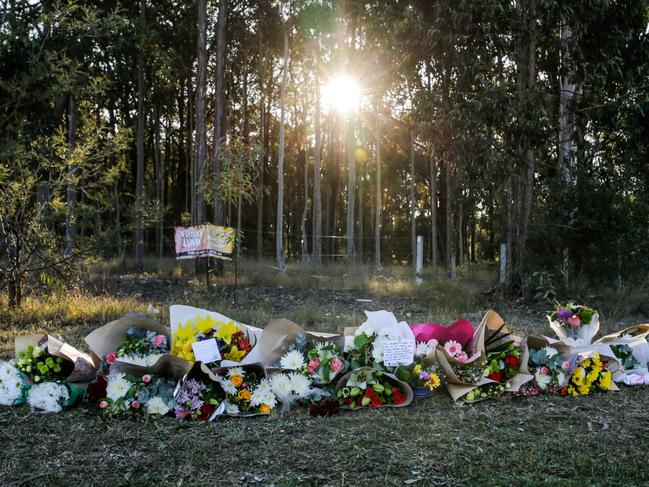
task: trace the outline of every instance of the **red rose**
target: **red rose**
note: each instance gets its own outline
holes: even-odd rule
[[[500,372],[496,371],[497,372],[492,372],[488,377],[493,380],[497,382],[500,382],[501,380],[501,376]]]
[[[398,405],[401,404],[406,401],[406,396],[400,391],[396,388],[393,388],[392,393],[394,404]]]
[[[379,396],[378,395],[374,395],[371,399],[369,406],[372,407],[378,407],[382,405],[383,404]]]
[[[567,394],[567,389],[568,388],[564,387],[560,389],[560,392],[561,396],[566,396]]]
[[[200,411],[200,413],[197,417],[198,420],[207,420],[214,411],[215,407],[209,404],[205,403],[201,406]]]
[[[515,369],[518,369],[520,365],[520,360],[515,356],[507,356],[504,361],[505,363],[506,364]]]
[[[95,381],[89,384],[86,391],[86,395],[89,402],[96,403],[106,396],[107,378],[103,375],[99,375]]]

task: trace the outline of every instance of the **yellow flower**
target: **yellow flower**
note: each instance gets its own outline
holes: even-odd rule
[[[417,363],[413,369],[413,373],[418,374],[421,370],[421,365]]]
[[[265,404],[262,404],[259,408],[260,412],[264,414],[268,414],[269,413],[271,409],[269,405]]]
[[[235,345],[233,345],[228,353],[224,354],[224,358],[235,362],[240,362],[244,358],[246,354],[246,350],[238,350],[238,347]]]
[[[612,376],[610,372],[611,371],[605,371],[600,378],[600,380],[599,385],[601,389],[606,390],[611,390],[612,386]]]
[[[218,331],[215,333],[215,337],[219,339],[229,345],[231,342],[232,335],[237,332],[240,331],[240,327],[235,324],[234,321],[231,321],[227,323],[219,322]]]
[[[242,376],[240,375],[233,375],[230,379],[230,380],[235,387],[239,387],[242,384],[243,380]]]
[[[587,385],[583,385],[579,387],[579,394],[582,395],[588,395],[590,392],[590,387]]]
[[[251,392],[250,391],[246,389],[243,389],[238,392],[237,397],[240,400],[246,401],[250,401],[251,396]]]
[[[429,380],[425,383],[426,387],[432,390],[438,387],[440,387],[439,386],[441,382],[439,376],[436,374],[431,374]]]
[[[569,386],[567,389],[567,392],[573,396],[575,396],[579,395],[577,391],[573,386]]]
[[[581,366],[577,368],[576,368],[572,376],[572,381],[573,381],[575,385],[580,386],[584,383],[584,381],[586,374],[585,370]]]
[[[600,372],[598,369],[595,369],[588,373],[587,378],[587,383],[590,384],[591,384],[597,380],[599,376]]]
[[[199,316],[192,320],[187,321],[184,325],[180,325],[173,335],[173,342],[171,350],[172,354],[194,363],[195,359],[193,352],[192,345],[196,340],[196,336],[200,333],[206,334],[215,326],[216,322],[211,316]]]

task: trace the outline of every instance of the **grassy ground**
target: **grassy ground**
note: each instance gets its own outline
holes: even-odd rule
[[[310,418],[303,410],[268,418],[228,419],[208,424],[179,423],[169,418],[137,423],[134,419],[105,420],[86,405],[60,415],[46,416],[32,413],[25,407],[0,409],[0,485],[15,485],[419,485],[648,485],[649,474],[644,465],[649,428],[646,406],[649,390],[641,387],[579,399],[554,397],[491,401],[461,407],[455,406],[443,391],[408,408],[348,413],[332,418]],[[543,306],[528,306],[486,298],[482,293],[492,284],[493,270],[486,265],[467,269],[454,284],[431,274],[417,287],[404,269],[386,269],[380,276],[365,270],[352,277],[343,266],[324,269],[301,266],[286,277],[259,266],[245,268],[235,300],[231,273],[205,291],[204,280],[187,277],[189,268],[169,263],[146,274],[132,274],[118,266],[96,265],[86,274],[91,277],[76,289],[48,297],[29,297],[19,312],[8,312],[0,301],[0,356],[11,356],[15,333],[42,330],[63,334],[70,342],[83,348],[83,336],[95,327],[130,310],[146,311],[150,304],[160,311],[160,320],[166,320],[166,305],[180,303],[215,309],[247,323],[263,326],[271,317],[288,317],[313,330],[336,331],[361,322],[363,309],[389,309],[408,322],[434,321],[448,323],[462,315],[476,322],[487,307],[494,306],[519,333],[550,333],[543,320]],[[647,318],[630,313],[622,306],[611,307],[603,328],[609,330]]]

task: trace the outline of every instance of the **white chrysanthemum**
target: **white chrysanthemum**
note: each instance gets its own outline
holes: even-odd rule
[[[148,400],[146,404],[146,410],[148,414],[153,415],[158,414],[162,416],[166,415],[170,410],[170,409],[161,397],[155,396]]]
[[[381,340],[377,340],[373,343],[372,348],[372,358],[373,358],[375,362],[383,362],[384,356],[384,342]]]
[[[277,399],[272,391],[272,387],[267,379],[262,379],[260,383],[256,386],[252,393],[250,405],[253,406],[259,406],[263,404],[267,404],[270,408],[274,408],[277,403]]]
[[[292,394],[292,386],[291,381],[287,375],[283,373],[278,373],[273,375],[270,379],[270,383],[272,391],[281,402],[284,402],[290,399]]]
[[[291,389],[295,397],[300,399],[308,397],[311,392],[311,383],[309,379],[304,375],[300,373],[290,373],[289,378],[291,385]]]
[[[63,404],[69,399],[69,391],[67,387],[61,384],[49,382],[35,385],[29,390],[27,401],[32,410],[37,410],[49,413],[57,413],[63,410]]]
[[[295,350],[288,352],[281,358],[280,363],[281,367],[285,369],[292,370],[301,370],[305,366],[305,362],[304,357],[301,352]]]
[[[236,395],[238,391],[236,387],[231,381],[231,380],[220,377],[218,379],[221,386],[225,393],[229,395]]]
[[[555,348],[548,346],[547,346],[542,349],[545,351],[545,352],[548,359],[558,354],[558,352]]]
[[[427,342],[418,342],[416,346],[415,353],[416,356],[423,357],[427,356],[430,353],[434,350],[432,346]]]
[[[225,413],[229,415],[238,415],[241,413],[239,408],[237,404],[230,403],[226,401],[224,404],[225,404]]]
[[[125,378],[125,374],[119,373],[109,377],[106,390],[107,396],[110,400],[116,401],[120,399],[125,396],[133,384]]]
[[[355,340],[355,336],[345,336],[344,339],[344,352],[349,352],[356,349],[356,346],[354,340]]]
[[[22,395],[23,381],[19,371],[13,366],[13,362],[0,362],[0,405],[7,406],[13,405]]]
[[[241,367],[230,367],[227,372],[227,376],[230,378],[236,375],[238,375],[242,377],[245,377],[245,372],[243,368]]]

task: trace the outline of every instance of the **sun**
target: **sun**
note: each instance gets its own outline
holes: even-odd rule
[[[344,75],[340,75],[332,78],[326,85],[322,86],[321,92],[323,105],[326,110],[332,110],[342,114],[346,114],[358,110],[361,98],[360,89],[358,82],[352,78]]]

